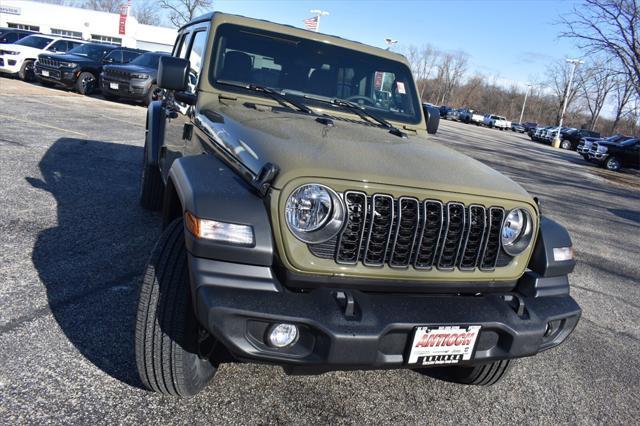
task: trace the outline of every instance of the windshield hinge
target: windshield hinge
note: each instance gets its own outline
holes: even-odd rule
[[[417,129],[416,128],[405,125],[402,126],[404,130],[410,131],[416,134],[418,133]]]
[[[272,183],[280,170],[278,166],[272,163],[268,162],[261,169],[257,176],[251,181],[251,185],[261,197],[265,197]]]

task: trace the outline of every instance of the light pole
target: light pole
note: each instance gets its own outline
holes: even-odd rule
[[[315,32],[319,32],[320,24],[320,17],[323,16],[328,16],[329,14],[329,12],[318,9],[313,9],[309,11],[311,12],[309,13],[316,15],[317,17],[317,23]]]
[[[398,40],[393,39],[389,38],[385,38],[385,42],[387,45],[387,49],[385,50],[391,50],[392,46],[398,43]]]
[[[522,121],[525,108],[528,94],[532,86],[531,84],[527,84],[527,89],[525,93],[525,96],[523,104],[519,121],[519,124],[522,124]]]
[[[556,149],[560,147],[560,134],[563,122],[563,118],[565,113],[570,92],[573,78],[576,69],[579,64],[583,64],[585,62],[578,59],[567,59],[566,62],[572,64],[570,76],[565,94],[562,111],[560,118],[558,129],[553,141],[553,145]]]

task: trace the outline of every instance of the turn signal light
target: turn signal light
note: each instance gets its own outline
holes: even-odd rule
[[[199,218],[187,211],[184,216],[184,223],[189,232],[197,238],[244,246],[253,246],[255,243],[253,228],[248,225],[235,224],[213,220]]]

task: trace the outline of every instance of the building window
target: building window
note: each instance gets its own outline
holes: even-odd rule
[[[37,26],[24,24],[8,23],[7,24],[8,28],[11,28],[25,30],[39,32],[41,27]]]
[[[68,30],[51,28],[51,34],[54,35],[62,36],[71,38],[82,39],[82,33],[80,32]]]
[[[101,35],[91,34],[91,40],[97,42],[119,45],[123,44],[122,43],[122,39],[117,37],[105,36]]]

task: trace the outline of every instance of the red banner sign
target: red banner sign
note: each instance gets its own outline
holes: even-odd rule
[[[121,35],[125,35],[126,31],[126,21],[128,13],[128,6],[122,6],[120,10],[119,25],[119,34]]]

